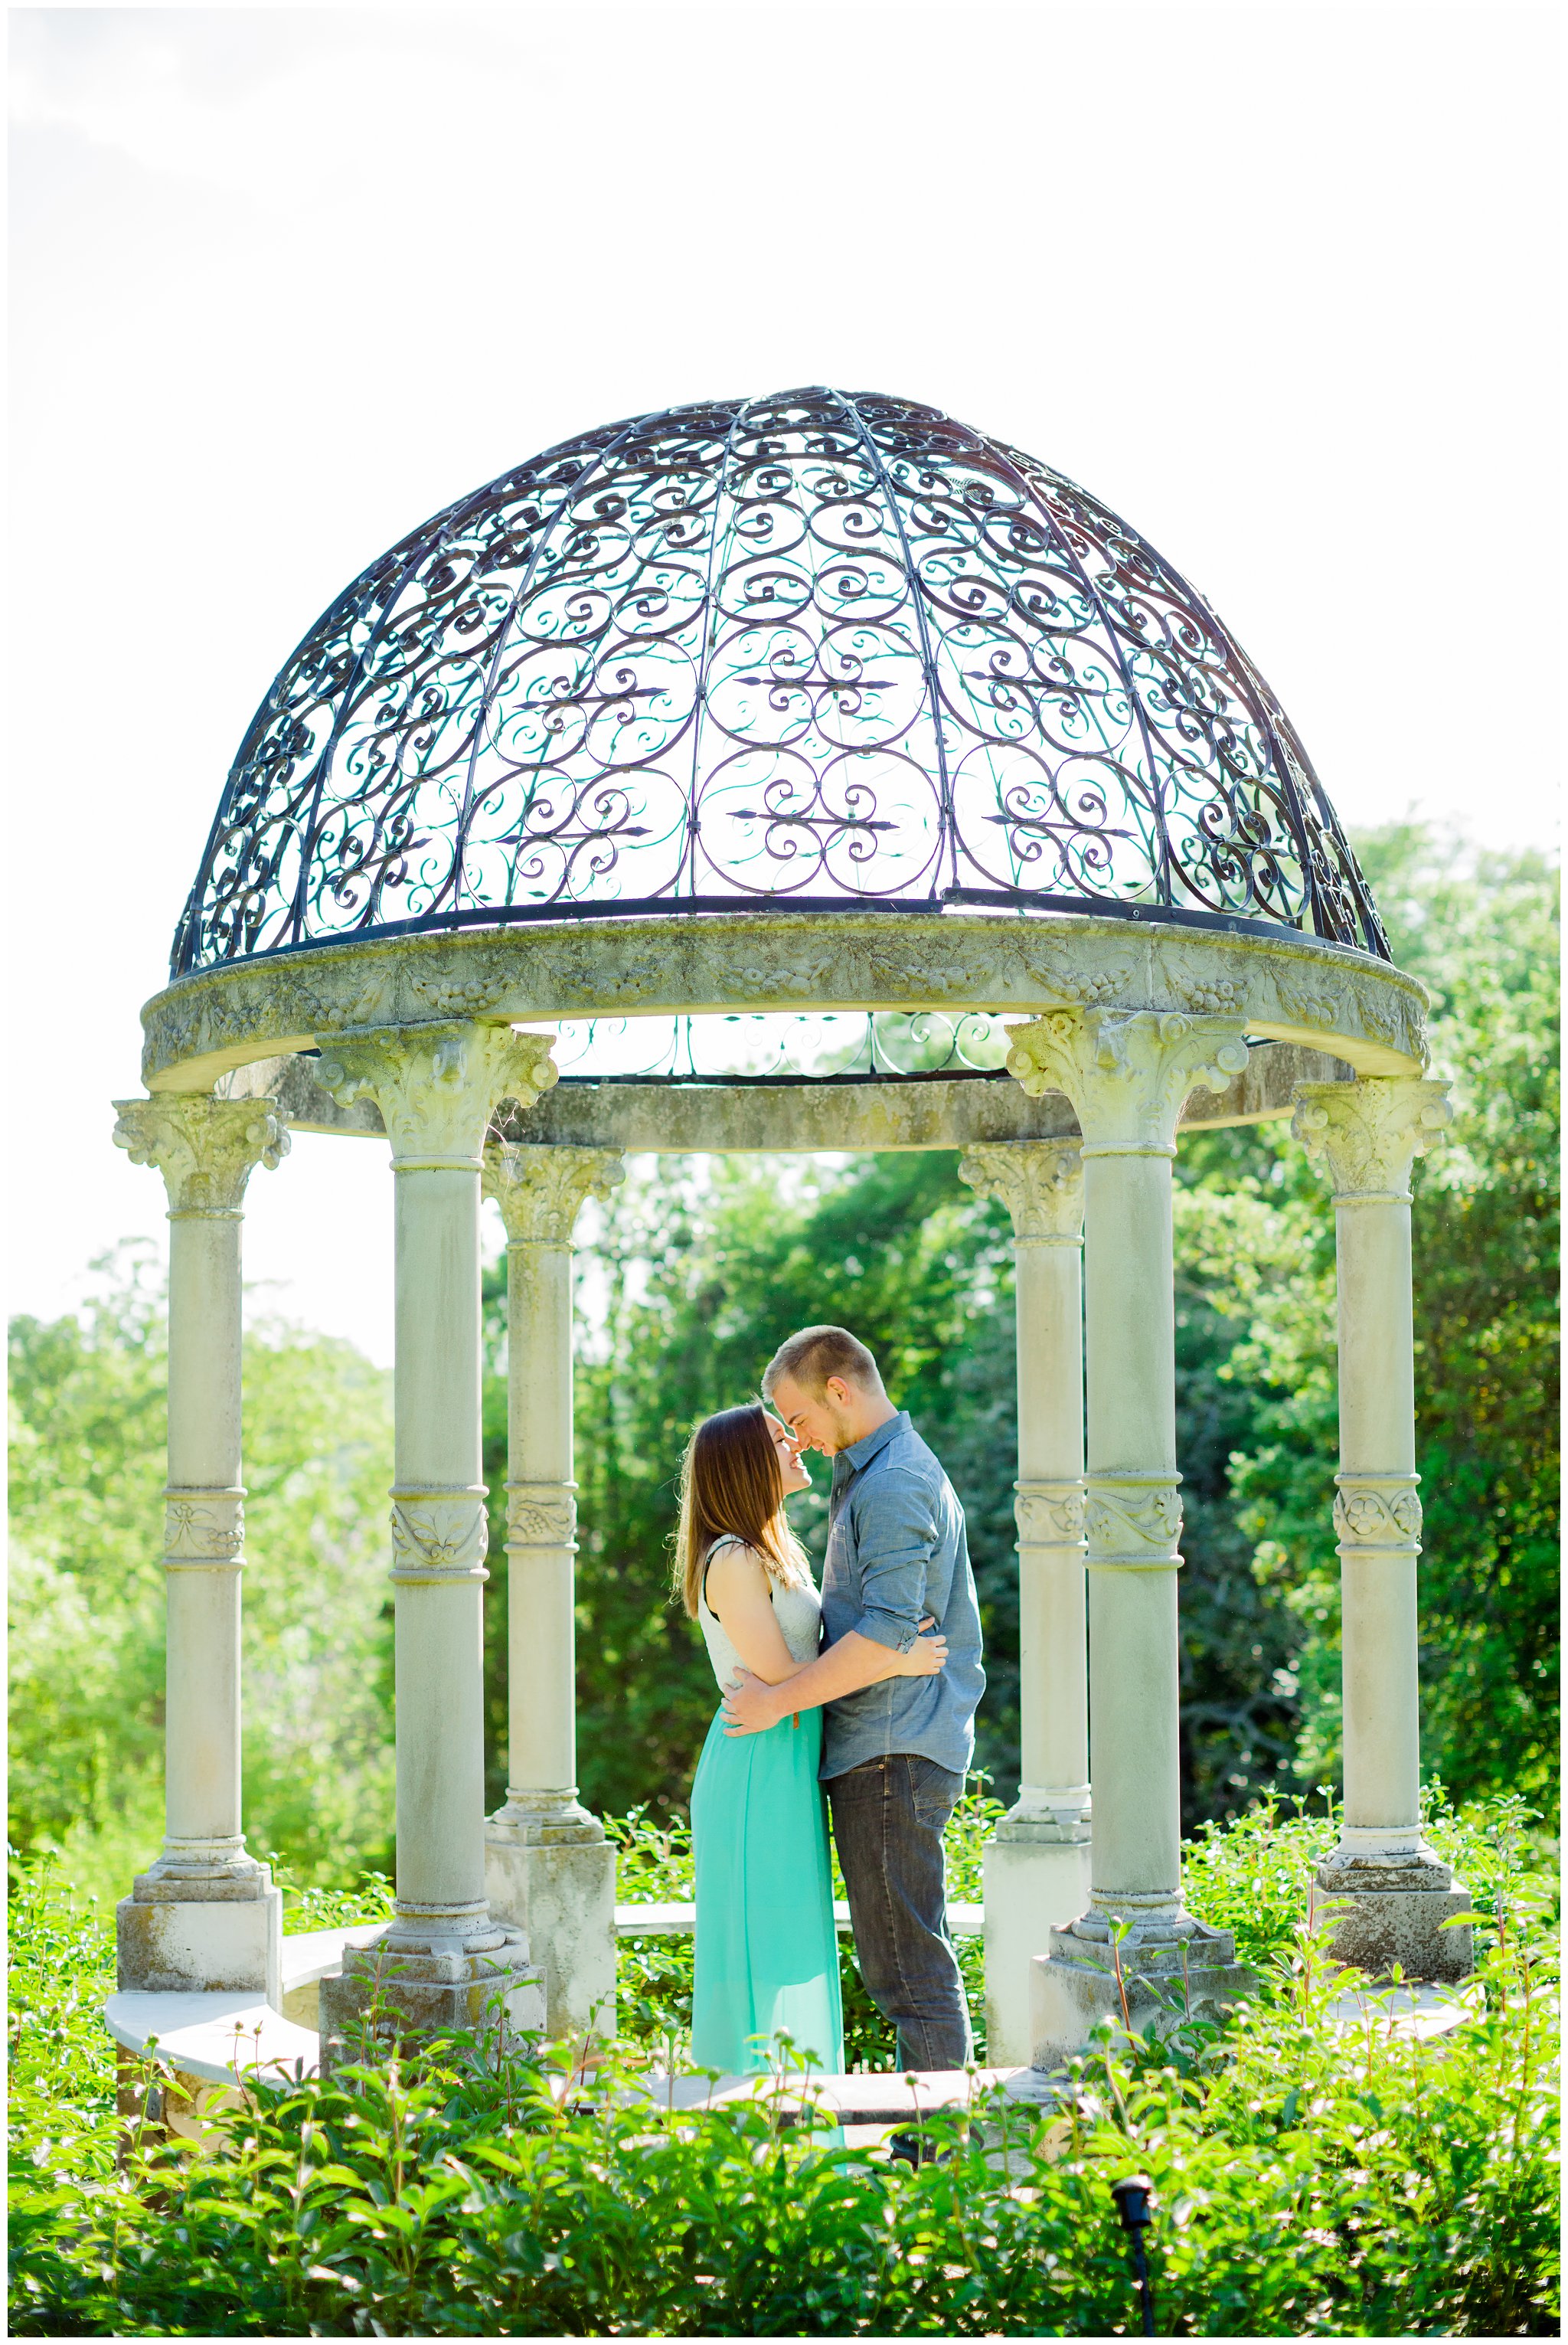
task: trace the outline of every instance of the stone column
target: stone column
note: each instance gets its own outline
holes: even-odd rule
[[[390,1141],[396,1185],[395,1472],[390,1521],[395,1598],[397,1888],[393,1923],[376,1942],[346,1954],[342,1974],[320,1985],[321,2033],[328,2054],[381,1993],[412,2031],[504,2024],[529,2030],[542,2025],[542,1997],[523,1931],[493,1920],[485,1895],[481,1596],[488,1534],[481,1479],[480,1193],[481,1151],[492,1108],[506,1097],[529,1109],[555,1079],[547,1038],[466,1020],[361,1031],[326,1039],[317,1077],[342,1107],[369,1093],[377,1101]]]
[[[1329,1173],[1336,1204],[1340,1460],[1333,1514],[1340,1561],[1344,1800],[1340,1842],[1317,1876],[1329,1899],[1324,1922],[1335,1958],[1383,1975],[1397,1963],[1408,1978],[1460,1979],[1472,1968],[1472,1931],[1441,1926],[1471,1908],[1468,1893],[1421,1840],[1420,1813],[1417,1570],[1421,1515],[1415,1463],[1410,1177],[1413,1157],[1433,1145],[1452,1117],[1444,1084],[1413,1079],[1361,1079],[1352,1082],[1298,1086],[1294,1132]]]
[[[1179,1853],[1178,1573],[1181,1511],[1176,1467],[1171,1171],[1179,1112],[1193,1087],[1221,1091],[1248,1063],[1241,1020],[1093,1009],[1057,1012],[1012,1030],[1008,1067],[1032,1095],[1061,1091],[1076,1108],[1082,1134],[1086,1223],[1089,1688],[1093,1799],[1090,1903],[1033,1964],[1033,2065],[1048,2069],[1083,2044],[1094,2024],[1122,2010],[1112,1953],[1113,1923],[1128,1925],[1118,1956],[1134,2032],[1168,2017],[1166,1991],[1211,2016],[1248,1990],[1250,1974],[1236,1964],[1231,1936],[1197,1924],[1182,1906]]]
[[[975,1145],[960,1160],[959,1177],[981,1193],[1001,1197],[1015,1231],[1017,1383],[1019,1611],[1021,1783],[1017,1800],[985,1848],[984,1883],[988,2058],[996,2066],[1025,2066],[1033,2049],[1030,2007],[1033,1958],[1087,1905],[1090,1889],[1083,1458],[1083,1356],[1081,1315],[1083,1181],[1077,1142]]]
[[[508,1236],[508,1396],[509,1731],[507,1801],[487,1825],[486,1882],[492,1914],[527,1930],[531,1954],[543,1974],[548,2035],[612,2034],[615,2027],[615,1855],[600,1822],[577,1801],[572,1298],[572,1234],[581,1205],[589,1195],[603,1198],[624,1175],[620,1151],[491,1143],[485,1152],[484,1191],[499,1204]]]
[[[281,1900],[268,1866],[246,1853],[241,1822],[240,1576],[244,1559],[241,1468],[242,1199],[255,1163],[276,1168],[289,1142],[273,1101],[219,1101],[207,1096],[170,1095],[116,1102],[116,1143],[163,1173],[169,1203],[167,1485],[166,1490],[166,1837],[163,1853],[116,1909],[117,1982],[123,1991],[253,1990],[276,2008],[280,2005]]]

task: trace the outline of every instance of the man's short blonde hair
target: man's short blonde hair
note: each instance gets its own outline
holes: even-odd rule
[[[836,1325],[818,1325],[797,1332],[782,1343],[764,1374],[762,1386],[764,1397],[771,1400],[778,1382],[785,1376],[805,1392],[820,1396],[829,1377],[835,1377],[875,1395],[885,1396],[879,1371],[871,1351],[848,1331]]]

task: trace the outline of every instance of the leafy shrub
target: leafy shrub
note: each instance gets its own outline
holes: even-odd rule
[[[1336,2028],[1329,2006],[1343,1983],[1326,1975],[1287,1885],[1302,1880],[1325,1823],[1259,1810],[1191,1852],[1194,1896],[1226,1913],[1268,1972],[1268,1988],[1214,2047],[1090,2049],[1069,2106],[1052,2111],[995,2101],[927,2127],[943,2160],[913,2169],[783,2131],[775,2105],[686,2120],[615,2099],[638,2069],[630,2049],[582,2106],[562,2064],[485,2061],[461,2042],[433,2047],[420,2066],[344,2070],[325,2085],[247,2092],[219,2150],[197,2160],[143,2144],[114,2172],[113,2066],[96,2005],[108,1981],[108,1933],[73,1903],[46,1865],[21,1868],[14,1899],[13,2329],[21,2335],[1120,2334],[1137,2323],[1128,2261],[1107,2184],[1134,2166],[1152,2176],[1158,2209],[1151,2252],[1158,2330],[1198,2335],[1557,2335],[1553,1944],[1547,1926],[1551,1888],[1527,1872],[1526,1814],[1505,1802],[1467,1819],[1440,1812],[1432,1826],[1487,1896],[1472,2017],[1440,2047],[1387,2039],[1374,2023]],[[629,1871],[674,1889],[680,1835],[662,1853],[631,1827]]]
[[[153,1859],[162,1841],[166,1590],[162,1555],[167,1407],[166,1295],[150,1246],[132,1240],[97,1264],[94,1290],[80,1317],[13,1320],[8,1335],[12,1396],[8,1837],[19,1846],[58,1850],[70,1874],[108,1900]],[[253,1564],[243,1609],[247,1821],[252,1845],[280,1847],[317,1881],[330,1882],[386,1850],[393,1786],[390,1601],[383,1545],[391,1444],[390,1380],[343,1343],[252,1315],[244,1345],[246,1531]],[[321,1764],[321,1721],[332,1720],[332,1764]]]

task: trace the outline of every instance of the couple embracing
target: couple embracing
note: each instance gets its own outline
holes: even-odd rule
[[[765,1403],[724,1410],[699,1426],[685,1457],[677,1559],[677,1589],[703,1630],[723,1699],[698,1764],[692,1797],[696,1912],[693,2055],[698,2066],[740,2074],[764,2066],[773,2033],[784,2028],[826,2073],[843,2071],[843,2031],[825,1808],[830,1807],[862,1977],[879,2011],[895,2028],[903,2069],[958,2069],[973,2053],[968,2011],[946,1920],[943,1835],[973,1753],[973,1716],[984,1686],[978,1612],[962,1509],[937,1458],[887,1396],[871,1353],[845,1329],[826,1325],[805,1329],[782,1345],[762,1380]],[[831,1457],[830,1529],[820,1594],[784,1510],[789,1495],[810,1486],[804,1451]]]

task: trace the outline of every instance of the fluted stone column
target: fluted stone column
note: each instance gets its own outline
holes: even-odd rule
[[[1084,1522],[1082,1295],[1083,1182],[1078,1142],[975,1145],[960,1160],[959,1176],[980,1193],[1001,1197],[1014,1223],[1017,1338],[1020,1790],[984,1851],[984,1896],[988,2057],[996,2065],[1028,2063],[1034,2046],[1030,2013],[1033,1958],[1049,1946],[1051,1930],[1070,1924],[1088,1902],[1090,1842]]]
[[[492,2024],[533,2030],[543,2024],[543,1999],[523,1931],[491,1917],[485,1894],[481,1597],[487,1535],[481,1468],[480,1190],[482,1147],[492,1108],[504,1097],[529,1108],[555,1079],[547,1038],[465,1020],[332,1036],[318,1066],[319,1079],[343,1107],[367,1093],[377,1101],[390,1141],[396,1185],[395,1461],[391,1532],[395,1596],[397,1879],[394,1921],[378,1941],[346,1955],[342,1975],[321,1983],[321,2036],[329,2055],[380,1991],[412,2031]]]
[[[1207,1929],[1187,1914],[1181,1900],[1177,1589],[1181,1510],[1176,1457],[1171,1170],[1178,1118],[1191,1089],[1222,1090],[1248,1061],[1239,1019],[1093,1009],[1057,1012],[1012,1030],[1008,1067],[1032,1095],[1061,1091],[1078,1113],[1085,1185],[1090,1751],[1094,1790],[1089,1905],[1033,1964],[1033,2065],[1048,2069],[1082,2045],[1097,2021],[1121,2014],[1111,1952],[1112,1924],[1128,1924],[1119,1956],[1134,2031],[1168,2016],[1161,1992],[1174,1985],[1197,2012],[1215,2014],[1250,1985],[1229,1934]]]
[[[162,1172],[169,1203],[167,1486],[166,1489],[166,1837],[163,1853],[116,1909],[117,1976],[121,1991],[254,1990],[277,2008],[280,2003],[281,1901],[268,1867],[246,1853],[241,1821],[240,1576],[244,1561],[241,1466],[241,1234],[245,1186],[257,1162],[275,1169],[289,1142],[273,1101],[219,1101],[206,1096],[170,1095],[116,1102],[116,1144]]]
[[[1420,1813],[1417,1570],[1421,1516],[1415,1464],[1410,1178],[1413,1157],[1434,1144],[1452,1116],[1444,1084],[1415,1079],[1361,1079],[1352,1083],[1300,1085],[1293,1130],[1330,1176],[1336,1203],[1340,1457],[1333,1516],[1340,1560],[1344,1799],[1340,1843],[1318,1873],[1332,1954],[1339,1959],[1383,1975],[1397,1963],[1409,1978],[1459,1979],[1472,1968],[1472,1931],[1442,1925],[1471,1909],[1468,1893],[1421,1840]]]
[[[578,2033],[613,2034],[615,2025],[615,1854],[600,1822],[577,1799],[574,1606],[575,1482],[573,1477],[572,1235],[584,1199],[606,1196],[625,1171],[617,1150],[491,1143],[485,1153],[484,1191],[499,1204],[508,1236],[508,1387],[509,1730],[507,1800],[487,1826],[487,1887],[492,1913],[524,1928],[545,1983],[547,2031],[553,2039]]]

